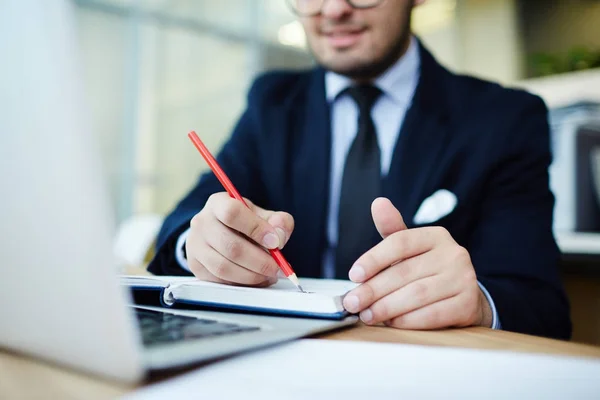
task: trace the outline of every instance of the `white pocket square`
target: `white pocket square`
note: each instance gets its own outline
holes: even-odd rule
[[[452,212],[456,206],[457,202],[457,198],[455,194],[445,189],[441,189],[425,199],[418,209],[414,217],[413,222],[418,225],[431,223],[438,220]]]

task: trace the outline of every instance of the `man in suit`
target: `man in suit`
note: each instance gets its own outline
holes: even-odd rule
[[[294,0],[289,1],[304,27],[310,48],[320,67],[306,72],[270,72],[256,79],[248,94],[248,105],[232,135],[218,155],[218,161],[244,197],[252,201],[250,210],[228,196],[212,173],[206,173],[166,219],[158,238],[157,253],[148,270],[160,274],[193,274],[201,279],[226,283],[261,286],[276,282],[278,267],[264,248],[280,248],[299,276],[348,278],[361,284],[344,298],[344,306],[368,324],[381,323],[403,329],[431,329],[477,325],[560,338],[570,337],[569,311],[557,268],[559,253],[551,230],[554,199],[549,189],[548,167],[551,160],[546,106],[538,97],[473,78],[453,74],[441,67],[410,31],[410,10],[422,0]]]

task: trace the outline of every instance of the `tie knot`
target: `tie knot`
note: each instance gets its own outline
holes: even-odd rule
[[[373,105],[378,98],[382,93],[380,89],[373,85],[367,84],[361,84],[363,85],[352,86],[347,89],[348,94],[352,97],[357,104],[361,113],[366,112],[370,112]]]

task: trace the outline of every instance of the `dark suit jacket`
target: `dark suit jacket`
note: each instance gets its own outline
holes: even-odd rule
[[[503,329],[558,338],[569,338],[571,330],[568,305],[558,271],[559,252],[551,231],[554,199],[549,187],[548,167],[551,161],[546,107],[541,99],[523,91],[506,89],[496,84],[451,73],[438,64],[421,45],[421,74],[412,104],[404,120],[388,174],[383,180],[383,192],[401,212],[409,228],[414,227],[413,217],[422,201],[439,189],[446,189],[457,195],[458,203],[453,212],[435,223],[448,229],[455,240],[469,251],[479,280],[489,291],[495,303]],[[295,217],[295,230],[283,253],[300,277],[319,277],[321,270],[322,256],[326,243],[326,217],[328,197],[331,137],[329,107],[325,99],[324,69],[299,72],[272,72],[257,78],[248,94],[248,105],[229,140],[218,155],[218,161],[243,196],[267,209],[287,211]],[[157,254],[148,269],[155,274],[187,274],[174,260],[174,245],[179,234],[187,228],[192,217],[201,210],[210,194],[224,190],[212,173],[206,173],[166,219],[157,240]]]

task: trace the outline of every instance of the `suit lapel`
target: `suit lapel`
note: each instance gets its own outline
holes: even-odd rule
[[[427,191],[433,178],[434,168],[439,155],[449,140],[447,118],[443,111],[448,108],[443,105],[444,97],[444,89],[442,79],[447,73],[419,43],[421,62],[419,82],[411,105],[406,114],[393,155],[388,175],[383,182],[383,193],[395,204],[402,214],[408,227],[414,226],[412,220],[421,200],[428,195]]]
[[[295,128],[297,134],[291,148],[294,153],[293,180],[293,186],[296,194],[293,198],[297,231],[292,237],[301,238],[301,248],[310,250],[304,250],[302,258],[312,255],[316,255],[311,259],[304,260],[307,273],[311,276],[320,276],[322,262],[320,258],[326,242],[325,232],[327,207],[329,195],[331,134],[329,105],[326,100],[324,82],[324,71],[319,68],[312,72],[306,94],[305,108],[299,107]]]

